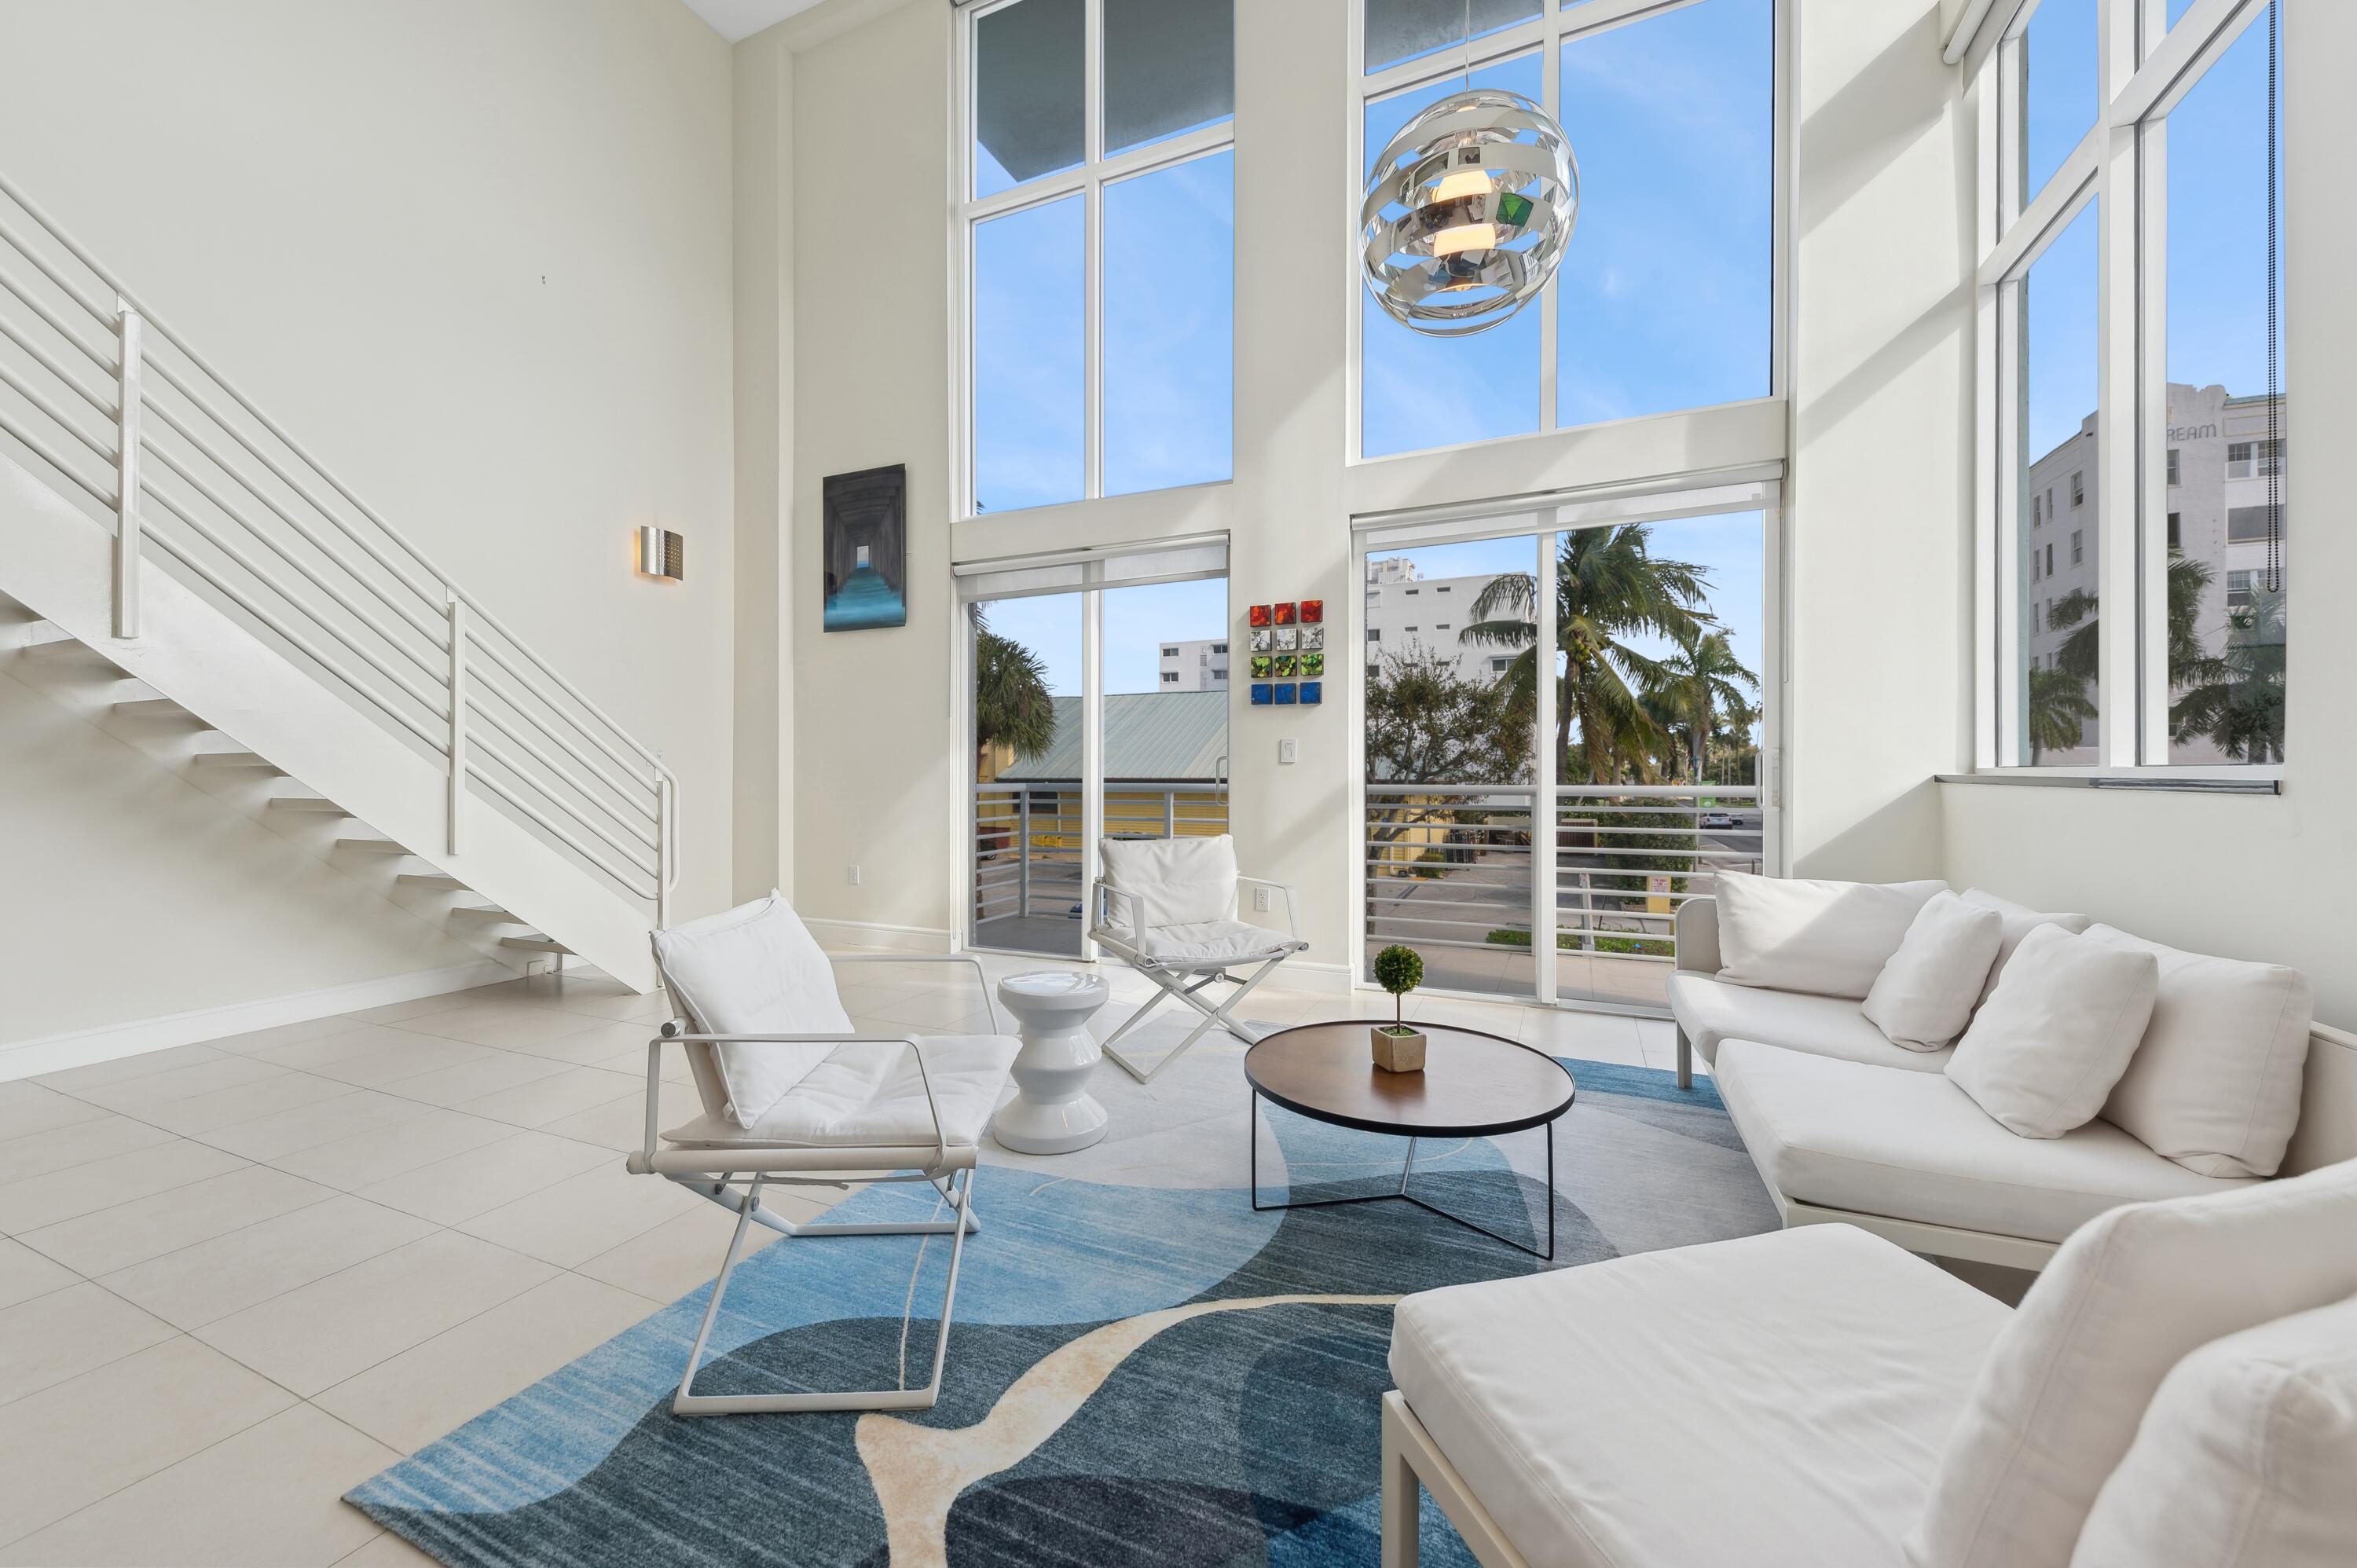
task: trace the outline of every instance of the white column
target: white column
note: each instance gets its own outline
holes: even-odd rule
[[[1536,1000],[1549,1004],[1557,999],[1557,861],[1559,835],[1556,831],[1555,792],[1559,761],[1555,744],[1557,717],[1556,662],[1558,628],[1555,620],[1555,576],[1557,534],[1550,530],[1535,536],[1534,627],[1536,668],[1534,764],[1534,809],[1532,818],[1532,925]]]
[[[1082,864],[1083,911],[1081,957],[1093,961],[1097,950],[1086,934],[1094,912],[1086,908],[1087,894],[1102,873],[1100,843],[1104,832],[1104,761],[1103,751],[1103,589],[1092,587],[1082,592]]]

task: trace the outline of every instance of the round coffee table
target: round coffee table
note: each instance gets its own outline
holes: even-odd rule
[[[1253,1208],[1258,1210],[1402,1200],[1544,1259],[1552,1260],[1555,1249],[1554,1123],[1574,1102],[1577,1088],[1572,1073],[1546,1054],[1491,1034],[1442,1026],[1423,1026],[1428,1040],[1426,1069],[1399,1075],[1373,1066],[1368,1032],[1385,1019],[1311,1024],[1272,1033],[1247,1050],[1243,1069],[1254,1101],[1250,1126]],[[1418,1138],[1496,1136],[1536,1128],[1545,1133],[1548,1203],[1546,1244],[1544,1251],[1437,1208],[1408,1192],[1409,1180]],[[1338,1126],[1407,1138],[1408,1147],[1397,1191],[1354,1197],[1263,1204],[1257,1180],[1258,1099],[1264,1097],[1298,1114]]]
[[[1093,1145],[1105,1136],[1109,1115],[1086,1090],[1103,1052],[1085,1024],[1110,998],[1107,982],[1096,975],[1060,971],[1017,974],[999,981],[998,1000],[1016,1016],[1021,1047],[1011,1071],[1019,1092],[995,1114],[992,1135],[1006,1148],[1036,1155],[1071,1153]]]

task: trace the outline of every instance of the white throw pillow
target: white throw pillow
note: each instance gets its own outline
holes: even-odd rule
[[[2357,1560],[2357,1296],[2231,1334],[2196,1349],[2166,1376],[2147,1410],[2132,1447],[2099,1492],[2071,1563],[2077,1568],[2341,1568]]]
[[[2272,1176],[2278,1169],[2298,1120],[2313,1015],[2312,990],[2302,972],[2286,966],[2204,956],[2144,940],[2110,926],[2095,925],[2089,938],[2154,956],[2159,964],[2159,988],[2144,1042],[2104,1109],[2104,1118],[2187,1168],[2213,1176]]]
[[[1943,890],[1922,904],[1900,945],[1874,982],[1860,1010],[1893,1044],[1925,1052],[1945,1047],[1969,1025],[1986,976],[1997,953],[2004,926],[1996,911],[1971,907],[1953,894]]]
[[[2085,932],[2093,922],[2091,917],[2082,914],[2038,911],[1982,889],[1969,888],[1961,897],[1966,904],[1996,911],[2003,921],[2003,938],[1996,961],[1992,964],[1978,999],[1984,1003],[1994,991],[2005,966],[2023,937],[2040,924],[2052,924],[2074,934]]]
[[[811,1034],[852,1032],[825,956],[780,892],[767,897],[652,935],[655,957],[675,1006],[702,1034]],[[706,1109],[718,1113],[715,1093],[725,1095],[727,1115],[748,1129],[838,1047],[825,1043],[721,1045],[714,1055],[690,1048]],[[888,1047],[861,1047],[861,1060],[873,1058],[878,1076],[895,1054]]]
[[[2025,936],[1995,993],[1976,1013],[1944,1069],[1951,1079],[1995,1119],[2022,1137],[2056,1138],[2094,1119],[2128,1067],[2152,1013],[2159,970],[2150,954],[2134,952],[2045,925]]]
[[[2222,1336],[2357,1294],[2357,1161],[2301,1176],[2198,1197],[2121,1207],[2093,1219],[2071,1236],[2030,1289],[1985,1364],[1973,1396],[1953,1427],[1921,1521],[1907,1548],[1917,1568],[2065,1568],[2101,1487],[2126,1454],[2153,1393],[2169,1369],[2192,1350]]]
[[[1715,875],[1715,890],[1722,965],[1717,978],[1731,983],[1863,1000],[1924,903],[1947,886],[1937,880],[1884,884],[1783,878],[1722,871]]]
[[[1210,837],[1127,840],[1106,838],[1101,841],[1105,881],[1115,889],[1136,896],[1144,908],[1139,924],[1148,928],[1198,924],[1234,918],[1237,911],[1237,867],[1232,836],[1222,834]],[[1108,923],[1122,929],[1130,926],[1131,911],[1127,899],[1111,900]]]

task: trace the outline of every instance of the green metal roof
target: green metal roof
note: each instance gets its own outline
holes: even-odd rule
[[[1223,691],[1109,694],[1105,699],[1105,773],[1108,779],[1155,780],[1211,779],[1227,773],[1221,760],[1228,754],[1227,733],[1229,693]],[[1002,780],[1077,780],[1082,775],[1081,701],[1078,696],[1054,698],[1055,740],[1041,757],[1019,761],[997,775]]]

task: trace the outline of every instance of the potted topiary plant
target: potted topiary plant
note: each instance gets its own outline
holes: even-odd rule
[[[1374,1063],[1379,1069],[1399,1073],[1419,1071],[1425,1067],[1427,1036],[1421,1031],[1405,1024],[1401,1016],[1405,994],[1417,986],[1424,976],[1421,957],[1409,947],[1395,944],[1382,950],[1373,961],[1372,972],[1375,982],[1394,997],[1394,1023],[1389,1026],[1378,1026],[1370,1030]]]

